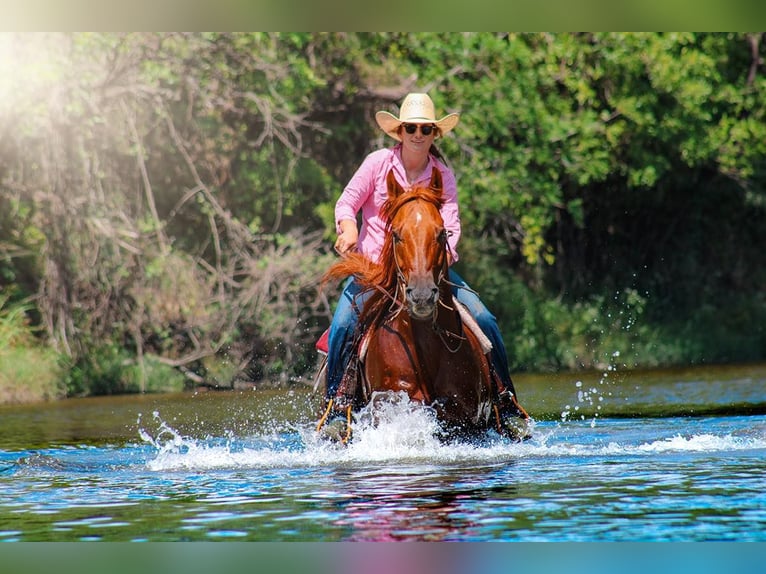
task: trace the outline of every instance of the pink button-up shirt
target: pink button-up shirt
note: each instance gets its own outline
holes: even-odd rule
[[[357,212],[362,211],[362,222],[357,245],[358,251],[373,261],[377,261],[381,253],[385,237],[386,222],[380,215],[381,209],[387,198],[386,175],[393,168],[396,179],[406,189],[410,187],[401,158],[401,144],[391,148],[380,149],[368,155],[347,185],[335,206],[335,219],[338,233],[340,233],[339,221],[356,219]],[[428,164],[416,183],[429,184],[432,169],[435,165],[442,173],[444,203],[440,210],[448,236],[448,245],[454,262],[458,260],[456,246],[461,235],[456,180],[452,170],[429,154]]]

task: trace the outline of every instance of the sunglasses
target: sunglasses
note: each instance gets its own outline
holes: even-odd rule
[[[425,136],[429,136],[437,128],[433,125],[406,124],[402,124],[406,133],[411,135],[415,133],[419,126],[421,133]]]

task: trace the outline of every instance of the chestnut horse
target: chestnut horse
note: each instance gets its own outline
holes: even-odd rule
[[[451,284],[448,280],[448,258],[447,235],[440,212],[443,199],[441,173],[434,167],[428,187],[417,187],[404,191],[390,171],[387,176],[388,198],[381,211],[388,227],[379,263],[375,263],[358,253],[349,253],[326,272],[323,282],[353,275],[365,290],[373,291],[361,311],[358,330],[365,335],[357,338],[358,362],[352,361],[351,375],[346,373],[337,397],[330,401],[317,429],[321,429],[332,409],[345,413],[347,422],[343,443],[351,437],[352,410],[366,406],[376,391],[405,392],[412,401],[431,406],[448,436],[466,437],[475,436],[492,428],[503,432],[496,403],[497,389],[488,355],[488,342],[470,317],[453,296]]]

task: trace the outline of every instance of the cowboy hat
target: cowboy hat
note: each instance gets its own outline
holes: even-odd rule
[[[400,126],[405,123],[412,124],[434,124],[442,136],[453,129],[459,123],[459,114],[451,113],[438,120],[435,119],[434,105],[430,97],[424,93],[411,93],[406,96],[401,105],[399,118],[386,111],[378,111],[375,116],[376,121],[381,129],[396,140],[401,142],[401,137],[398,132]]]

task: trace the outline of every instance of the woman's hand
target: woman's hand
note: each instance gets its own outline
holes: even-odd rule
[[[348,220],[344,220],[339,223],[339,226],[341,231],[336,240],[334,247],[335,251],[340,255],[344,255],[349,252],[356,250],[358,238],[358,231],[355,221]]]

